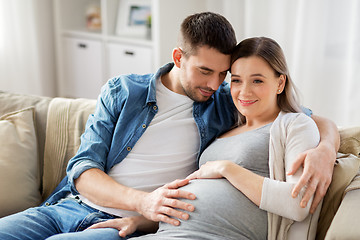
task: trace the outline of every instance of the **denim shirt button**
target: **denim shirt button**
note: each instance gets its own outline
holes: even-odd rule
[[[143,128],[145,129],[146,128],[146,124],[143,124],[142,127]]]
[[[50,206],[50,204],[51,203],[47,202],[46,201],[45,206]]]
[[[153,109],[156,110],[157,110],[157,106],[153,106]]]
[[[127,151],[131,151],[131,147],[127,147]]]

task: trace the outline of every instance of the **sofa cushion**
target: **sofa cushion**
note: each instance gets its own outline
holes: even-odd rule
[[[339,152],[344,153],[350,153],[356,156],[360,157],[360,126],[353,126],[355,127],[351,127],[343,128],[339,129],[340,136],[340,140],[341,139]]]
[[[325,240],[337,240],[341,239],[352,240],[358,240],[360,235],[360,229],[357,223],[360,215],[360,208],[359,203],[360,195],[360,191],[349,191],[345,196],[342,202],[336,215],[335,216],[327,233],[326,232]]]
[[[333,178],[328,190],[324,198],[323,204],[319,220],[316,239],[324,239],[326,233],[339,207],[349,185],[354,188],[358,188],[359,183],[356,185],[354,181],[357,174],[359,174],[360,160],[359,156],[360,152],[360,127],[351,127],[339,129],[340,137],[340,147],[335,167],[334,168]]]
[[[0,144],[1,148],[0,155],[0,207],[0,217],[26,209],[26,208],[38,205],[41,201],[41,197],[39,187],[40,183],[38,155],[36,134],[34,124],[34,108],[31,107],[14,112],[9,113],[0,117]]]
[[[35,127],[36,131],[37,141],[39,155],[40,171],[41,176],[42,172],[43,166],[42,168],[44,154],[45,136],[47,117],[48,106],[52,98],[43,96],[29,95],[17,93],[5,92],[0,91],[0,116],[12,112],[22,109],[30,107],[34,107],[35,117]]]
[[[327,233],[325,238],[326,240],[341,239],[359,239],[360,233],[360,228],[355,224],[354,219],[358,219],[360,215],[360,206],[359,202],[360,196],[360,168],[356,175],[352,180],[345,190],[344,195],[345,195],[337,212],[333,220]],[[341,142],[340,151],[344,152],[348,151],[355,155],[360,156],[360,127],[353,127],[340,130]]]

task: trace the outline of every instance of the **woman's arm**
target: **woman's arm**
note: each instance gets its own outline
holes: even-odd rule
[[[203,178],[226,178],[230,183],[247,196],[250,200],[263,209],[272,213],[298,221],[303,220],[309,213],[310,207],[304,208],[300,207],[301,196],[294,198],[291,195],[291,190],[299,180],[302,172],[302,167],[294,174],[290,176],[286,176],[286,182],[282,182],[262,177],[230,161],[224,160],[212,161],[202,165],[200,169],[188,176],[188,179]],[[301,117],[293,121],[290,128],[286,128],[290,131],[287,132],[286,139],[281,139],[286,143],[285,152],[285,160],[281,157],[273,161],[285,161],[285,168],[284,172],[289,170],[291,165],[295,160],[297,155],[306,150],[316,147],[319,142],[319,136],[317,128],[314,122],[309,118],[302,114]]]
[[[228,160],[219,160],[217,161],[210,161],[201,166],[201,168],[187,177],[188,179],[211,178],[225,178],[235,187],[250,199],[251,201],[262,209],[296,221],[303,221],[309,213],[310,207],[304,208],[300,207],[301,194],[296,198],[291,197],[291,190],[300,177],[300,174],[296,174],[288,178],[287,182],[283,182],[265,178],[250,171]]]
[[[281,131],[279,131],[280,135],[276,135],[278,131],[274,130],[272,144],[269,150],[271,156],[274,162],[273,166],[270,165],[274,173],[276,179],[282,180],[282,176],[280,171],[276,169],[280,166],[279,163],[284,163],[285,170],[283,173],[288,172],[299,154],[316,147],[319,143],[320,137],[318,129],[314,121],[302,114],[300,114],[280,127]],[[302,197],[306,189],[306,187],[302,189],[297,197],[292,197],[291,192],[293,188],[302,176],[303,168],[299,167],[298,171],[291,175],[284,175],[286,182],[274,180],[274,179],[266,179],[263,184],[262,197],[260,207],[265,210],[296,221],[301,221],[307,217],[310,211],[310,206],[312,202],[312,198],[309,199],[309,205],[304,205],[302,202]],[[284,156],[279,154],[283,152]]]
[[[187,179],[213,178],[225,178],[235,187],[243,193],[253,202],[258,206],[260,205],[262,186],[264,179],[265,178],[252,172],[242,167],[231,161],[227,160],[219,160],[217,161],[211,161],[207,162],[200,167],[200,169],[189,175]]]
[[[307,185],[306,191],[302,198],[301,205],[306,206],[315,193],[315,195],[309,212],[314,213],[318,205],[325,195],[328,188],[331,182],[336,154],[340,145],[340,138],[337,126],[331,121],[322,117],[313,115],[312,118],[316,123],[320,133],[320,142],[317,147],[304,152],[298,155],[296,160],[289,170],[288,174],[292,175],[298,170],[300,166],[304,166],[304,171],[302,175],[292,192],[293,197],[296,197],[302,188]]]

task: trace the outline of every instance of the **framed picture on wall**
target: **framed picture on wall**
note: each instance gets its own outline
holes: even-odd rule
[[[118,14],[115,33],[120,36],[146,37],[148,29],[151,25],[151,0],[120,0],[119,3]]]

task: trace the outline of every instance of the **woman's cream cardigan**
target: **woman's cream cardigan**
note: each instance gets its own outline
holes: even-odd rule
[[[302,168],[293,176],[287,176],[286,173],[299,154],[318,145],[320,138],[318,129],[314,121],[309,117],[302,113],[290,113],[280,112],[278,116],[273,123],[270,130],[269,153],[269,165],[270,179],[266,178],[263,185],[262,196],[260,207],[268,212],[268,239],[315,239],[317,223],[320,207],[318,207],[318,211],[313,215],[309,214],[311,201],[308,203],[306,208],[301,208],[300,203],[304,188],[297,198],[291,198],[291,191],[301,176]]]

